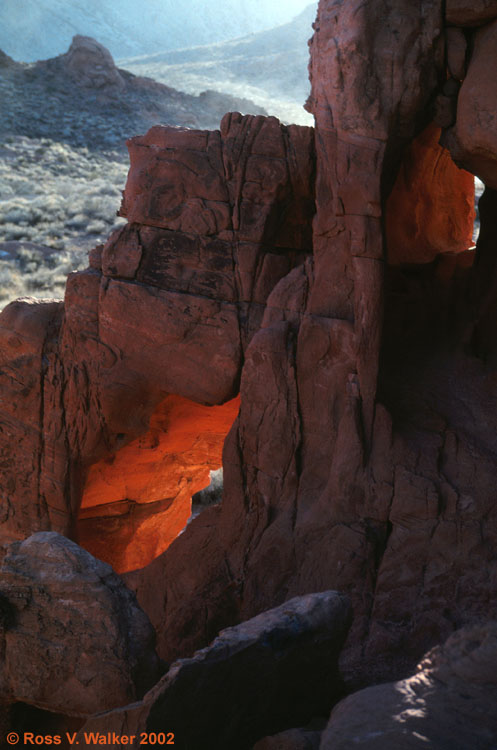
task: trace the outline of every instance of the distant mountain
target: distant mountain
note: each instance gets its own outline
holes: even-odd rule
[[[16,62],[0,52],[0,135],[26,136],[30,138],[48,138],[77,147],[125,150],[125,140],[133,135],[144,133],[153,125],[160,124],[214,129],[218,127],[222,116],[228,111],[265,115],[265,110],[250,101],[213,91],[204,91],[197,96],[181,92],[150,79],[135,75],[116,66],[108,50],[92,38],[76,35],[68,52],[55,58],[28,64]]]
[[[307,70],[309,55],[307,41],[313,34],[312,25],[316,15],[316,3],[312,2],[292,21],[277,27],[225,42],[162,52],[119,60],[119,64],[138,75],[149,76],[163,83],[193,94],[209,88],[233,95],[247,97],[285,121],[312,124],[312,118],[302,108],[310,89]]]
[[[64,0],[0,0],[0,48],[15,59],[27,62],[54,57],[67,49],[74,34],[92,36],[110,50],[114,57],[124,57],[211,43],[270,28],[288,21],[305,7],[307,0],[287,0],[283,3],[264,0],[185,0],[180,3],[174,0]]]

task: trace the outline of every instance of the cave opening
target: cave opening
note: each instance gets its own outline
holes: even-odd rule
[[[222,497],[224,485],[224,481],[223,466],[209,471],[209,484],[196,493],[192,497],[192,503],[191,514],[189,522],[195,518],[207,507],[218,504],[222,501]]]
[[[222,490],[222,453],[224,441],[238,413],[239,396],[219,406],[205,406],[170,393],[159,403],[151,417],[148,432],[91,466],[87,476],[76,526],[75,536],[79,544],[98,558],[110,564],[119,574],[144,567],[165,551],[204,506],[220,501]]]

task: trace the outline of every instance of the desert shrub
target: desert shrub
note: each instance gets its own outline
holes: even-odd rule
[[[67,273],[87,266],[87,250],[104,241],[114,228],[123,224],[124,220],[116,217],[126,179],[128,164],[126,156],[113,153],[91,153],[87,147],[73,147],[46,139],[32,139],[21,136],[10,136],[3,140],[3,151],[0,163],[0,242],[27,241],[49,248],[52,252],[36,253],[28,259],[24,250],[14,258],[0,258],[0,308],[15,297],[30,294],[37,296],[62,296]]]

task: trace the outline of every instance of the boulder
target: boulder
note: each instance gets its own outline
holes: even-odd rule
[[[457,102],[457,117],[454,126],[444,133],[441,142],[450,152],[456,164],[478,176],[487,186],[497,189],[497,83],[492,73],[497,63],[497,19],[474,32],[472,43],[472,52],[467,71],[460,90]]]
[[[9,545],[0,570],[1,638],[2,663],[0,669],[0,693],[2,701],[10,703],[18,701],[50,711],[81,717],[128,703],[140,697],[154,684],[160,673],[158,660],[154,650],[155,635],[147,617],[139,607],[134,596],[108,565],[97,560],[70,540],[54,532],[39,532],[24,541]]]
[[[350,623],[351,610],[347,598],[336,592],[327,591],[295,598],[234,627],[223,630],[210,646],[194,654],[192,658],[179,660],[140,703],[89,719],[76,738],[88,747],[98,747],[98,735],[109,732],[135,735],[134,747],[139,747],[140,732],[173,733],[175,748],[218,748],[222,750],[249,750],[258,738],[277,731],[296,721],[308,722],[314,714],[337,699],[341,688],[337,664],[337,658]]]
[[[74,35],[68,52],[58,58],[61,65],[77,86],[93,89],[108,94],[121,92],[125,87],[125,82],[115,64],[111,54],[107,49],[93,38],[80,35]]]
[[[353,745],[369,750],[403,750],[429,747],[435,750],[466,750],[470,748],[493,750],[497,743],[497,623],[489,622],[457,631],[443,645],[432,650],[421,661],[415,674],[403,680],[367,688],[346,698],[333,709],[328,726],[322,736],[320,750],[348,750]]]

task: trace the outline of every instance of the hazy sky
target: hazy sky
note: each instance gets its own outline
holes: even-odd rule
[[[242,36],[288,22],[310,4],[309,0],[180,0],[78,0],[0,0],[0,49],[18,60],[26,62],[55,56],[66,51],[74,34],[91,35],[110,49],[116,58],[210,43]]]

